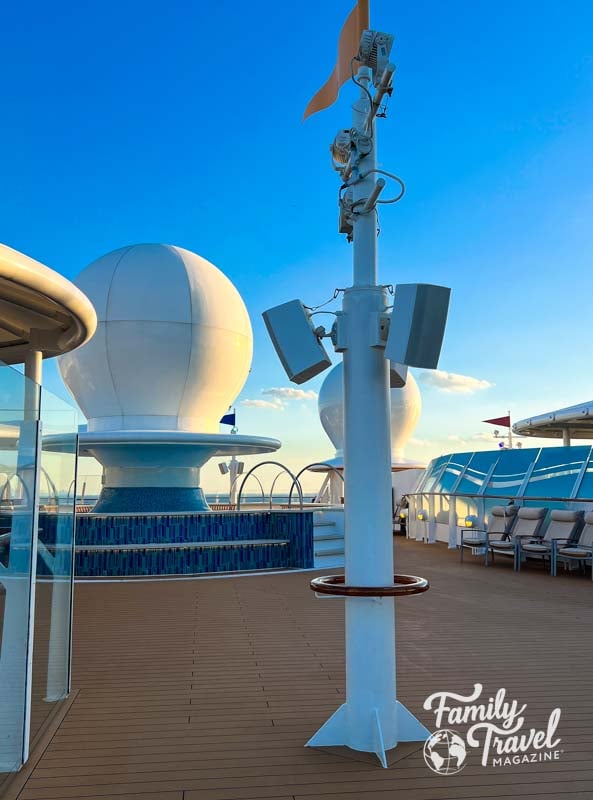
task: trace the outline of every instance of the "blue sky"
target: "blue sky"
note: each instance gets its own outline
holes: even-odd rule
[[[262,389],[289,385],[261,325],[261,310],[294,297],[317,306],[351,279],[350,248],[336,232],[336,176],[329,167],[328,145],[337,129],[349,125],[353,89],[345,85],[337,105],[301,124],[302,110],[333,66],[338,32],[352,5],[346,0],[290,5],[265,0],[180,3],[113,2],[77,5],[59,2],[10,4],[3,10],[2,85],[3,122],[0,131],[0,239],[71,277],[102,253],[133,242],[160,241],[187,247],[210,259],[234,281],[250,311],[256,338],[253,370],[237,405],[241,432],[275,435],[285,442],[281,457],[293,466],[332,453],[319,425],[314,400],[288,403],[284,411],[242,406],[241,400],[263,398]],[[408,454],[427,458],[444,450],[489,446],[481,420],[511,410],[516,419],[591,398],[588,370],[593,270],[593,4],[584,0],[557,2],[414,1],[371,0],[372,25],[397,35],[392,57],[398,67],[388,120],[379,122],[379,157],[384,167],[401,175],[408,186],[405,200],[381,213],[380,276],[383,283],[421,281],[451,285],[454,294],[440,368],[493,385],[466,394],[422,384],[424,411]],[[64,395],[55,368],[46,370],[48,388]],[[321,377],[303,388],[318,391]]]

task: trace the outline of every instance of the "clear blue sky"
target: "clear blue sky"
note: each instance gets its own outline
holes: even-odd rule
[[[335,107],[301,124],[303,107],[333,66],[338,32],[352,5],[348,0],[286,4],[267,0],[179,3],[113,2],[78,4],[58,2],[9,3],[3,11],[3,44],[0,54],[3,120],[0,130],[0,239],[72,277],[100,254],[133,242],[161,241],[193,249],[220,267],[235,282],[250,311],[255,333],[254,367],[241,399],[263,399],[262,389],[288,385],[264,332],[260,315],[266,307],[296,297],[316,306],[350,280],[350,248],[336,233],[336,177],[329,167],[328,145],[338,127],[349,126],[352,89],[347,85]],[[470,448],[487,445],[474,437],[487,431],[479,420],[511,410],[516,418],[590,398],[589,357],[593,278],[593,4],[585,0],[492,2],[371,0],[372,26],[395,33],[396,86],[387,121],[379,123],[380,161],[405,179],[408,191],[403,202],[383,212],[380,242],[381,278],[384,282],[428,281],[453,287],[450,321],[441,361],[441,369],[495,384],[466,395],[423,385],[424,414],[409,454],[426,456],[462,446],[449,437],[461,437]],[[239,405],[241,431],[276,435],[286,440],[285,459],[295,464],[331,453],[317,420],[314,401],[289,404],[283,412]],[[56,372],[48,369],[48,387],[63,394]],[[304,388],[318,390],[321,378]]]

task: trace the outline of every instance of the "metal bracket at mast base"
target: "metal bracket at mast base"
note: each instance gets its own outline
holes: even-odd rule
[[[387,752],[396,747],[399,742],[422,742],[429,738],[430,732],[403,704],[395,700],[387,721],[382,723],[377,708],[370,708],[368,714],[368,724],[364,732],[359,725],[354,726],[350,724],[348,703],[342,704],[305,745],[309,747],[328,747],[345,746],[358,751],[375,753],[384,768],[388,768],[387,759]]]

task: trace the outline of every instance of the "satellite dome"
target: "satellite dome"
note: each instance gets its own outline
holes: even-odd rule
[[[392,459],[402,459],[403,450],[417,425],[420,417],[422,404],[420,392],[416,381],[409,370],[405,387],[390,389],[391,407],[391,441]],[[336,449],[336,456],[343,456],[343,395],[342,376],[343,366],[340,362],[330,370],[321,387],[318,399],[319,415],[323,428]]]
[[[74,283],[93,301],[98,317],[97,333],[87,344],[59,359],[59,368],[64,381],[88,420],[88,430],[98,432],[125,430],[171,430],[210,433],[217,432],[220,418],[241,391],[250,369],[252,356],[252,332],[247,310],[236,288],[222,272],[205,259],[183,248],[159,244],[142,244],[118,249],[96,260],[80,273]]]

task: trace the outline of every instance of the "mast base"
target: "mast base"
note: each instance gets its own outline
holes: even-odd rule
[[[345,746],[358,751],[375,753],[384,768],[387,768],[387,752],[396,747],[399,742],[420,742],[425,740],[432,734],[400,701],[395,701],[383,716],[383,723],[377,708],[371,708],[366,716],[366,725],[360,725],[360,716],[352,714],[348,703],[341,705],[304,746],[310,747],[328,747]]]

